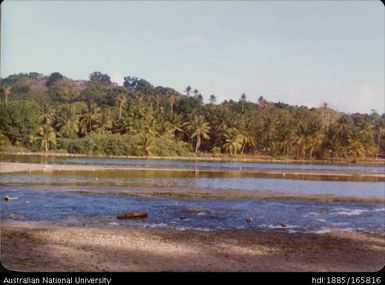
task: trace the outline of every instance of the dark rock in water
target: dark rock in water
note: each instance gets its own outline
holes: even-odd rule
[[[288,223],[284,222],[283,221],[280,225],[282,226],[280,227],[286,228],[288,225]]]
[[[185,217],[182,216],[178,218],[181,220],[184,220],[189,218]]]
[[[247,216],[245,219],[246,222],[248,223],[252,223],[253,219],[251,216]]]
[[[117,219],[132,219],[141,218],[145,218],[149,215],[148,214],[146,211],[140,211],[136,212],[128,212],[117,216]]]
[[[7,202],[11,200],[14,200],[19,198],[17,197],[12,197],[5,195],[7,196],[4,196],[3,200]]]

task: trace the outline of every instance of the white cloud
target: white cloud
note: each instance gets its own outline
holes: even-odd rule
[[[201,44],[202,43],[202,39],[200,35],[190,35],[188,36],[179,38],[174,40],[173,45],[174,47],[183,48],[190,48]]]
[[[119,85],[123,85],[124,80],[124,76],[121,73],[114,71],[111,75],[110,77],[112,82],[114,82],[118,84]]]

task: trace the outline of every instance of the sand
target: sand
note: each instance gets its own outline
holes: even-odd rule
[[[377,271],[385,265],[385,241],[384,236],[354,232],[342,232],[337,230],[327,234],[301,233],[291,233],[276,231],[245,230],[199,231],[180,231],[168,228],[101,228],[79,227],[61,227],[35,222],[3,222],[1,228],[1,264],[9,269],[20,271],[97,271],[235,271],[255,271],[259,272],[278,271],[293,271],[297,272],[308,271]]]

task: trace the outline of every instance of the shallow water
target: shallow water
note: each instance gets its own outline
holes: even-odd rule
[[[64,157],[56,156],[28,155],[24,156],[18,155],[0,154],[0,160],[10,162],[37,163],[73,164],[86,165],[99,165],[120,166],[142,168],[157,168],[162,169],[167,168],[201,170],[223,170],[227,171],[234,170],[257,170],[293,171],[311,172],[309,171],[326,172],[335,171],[351,173],[378,173],[385,174],[385,165],[358,165],[350,163],[338,164],[312,163],[282,163],[254,162],[230,162],[208,161],[167,160],[142,159],[138,159],[95,157]]]
[[[255,228],[293,232],[300,231],[326,233],[332,228],[366,231],[385,234],[385,203],[370,204],[358,202],[353,203],[310,201],[299,197],[316,196],[366,198],[385,200],[385,183],[378,181],[365,181],[346,179],[316,179],[309,175],[306,180],[269,177],[260,174],[233,172],[239,169],[286,170],[348,171],[354,173],[384,173],[383,166],[252,163],[177,161],[47,157],[49,163],[117,165],[140,167],[159,168],[159,170],[108,170],[86,171],[46,171],[11,173],[2,174],[0,178],[0,195],[13,197],[9,202],[1,201],[1,218],[9,220],[32,221],[45,221],[61,225],[98,226],[115,227],[131,225],[142,227],[173,227],[180,230],[192,228],[201,230]],[[147,210],[150,216],[145,219],[121,221],[115,218],[118,214],[138,210]],[[241,199],[242,194],[260,194],[267,195],[300,195],[294,200],[277,199],[273,200],[262,199],[252,195]],[[2,160],[11,160],[17,157],[18,162],[37,162],[41,157],[25,156],[27,157],[9,156],[5,159],[3,154]],[[188,195],[182,199],[179,194],[187,193],[216,194],[209,199],[204,195],[196,196]],[[193,171],[171,171],[163,168],[189,168]],[[249,216],[253,218],[253,222],[249,224],[244,219]],[[222,172],[205,172],[205,170],[218,169]],[[287,223],[287,227],[282,227],[281,223]],[[151,195],[141,196],[144,192]],[[159,193],[167,194],[160,197]]]
[[[3,196],[6,192],[13,199],[8,202],[2,202],[2,219],[9,219],[27,221],[47,221],[63,225],[86,225],[121,226],[132,225],[144,227],[167,227],[204,229],[253,228],[298,231],[316,231],[326,227],[334,227],[351,230],[353,229],[380,233],[384,233],[385,209],[384,205],[363,205],[347,203],[326,203],[295,201],[233,200],[217,200],[213,199],[203,200],[153,198],[128,196],[80,194],[66,191],[52,187],[43,191],[42,187],[30,187],[19,186],[6,189],[2,188],[0,192]],[[128,220],[117,220],[116,215],[129,211],[137,211],[146,209],[149,213],[148,219]],[[249,216],[253,218],[253,222],[249,224],[244,219]],[[288,224],[284,229],[280,224],[284,222]]]
[[[150,191],[165,190],[170,190],[174,191],[185,190],[195,192],[220,193],[224,191],[238,191],[241,193],[248,193],[269,192],[279,194],[314,195],[331,195],[337,197],[347,197],[366,198],[385,199],[384,182],[368,181],[323,181],[291,179],[263,178],[246,175],[240,176],[229,173],[225,175],[221,174],[212,173],[208,175],[204,173],[191,174],[165,170],[163,171],[126,171],[118,173],[111,171],[84,171],[80,172],[68,171],[11,173],[3,174],[0,178],[0,185],[8,186],[13,185],[42,185],[65,186],[96,186],[103,190],[108,189],[109,192],[114,192],[115,187],[124,187],[128,191],[132,189],[138,190],[143,189],[149,189]]]

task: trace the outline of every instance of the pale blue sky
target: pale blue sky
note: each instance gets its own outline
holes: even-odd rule
[[[169,86],[181,91],[188,85],[200,90],[206,99],[212,94],[216,95],[219,102],[225,99],[238,99],[244,91],[253,102],[261,95],[270,101],[280,101],[292,104],[318,106],[325,102],[339,111],[352,112],[369,112],[372,108],[384,113],[384,5],[378,1],[194,1],[25,1],[7,0],[2,3],[1,34],[1,77],[15,73],[36,71],[47,75],[56,71],[75,79],[86,79],[92,71],[101,71],[108,74],[119,83],[123,75],[131,75],[146,79],[155,85]]]

